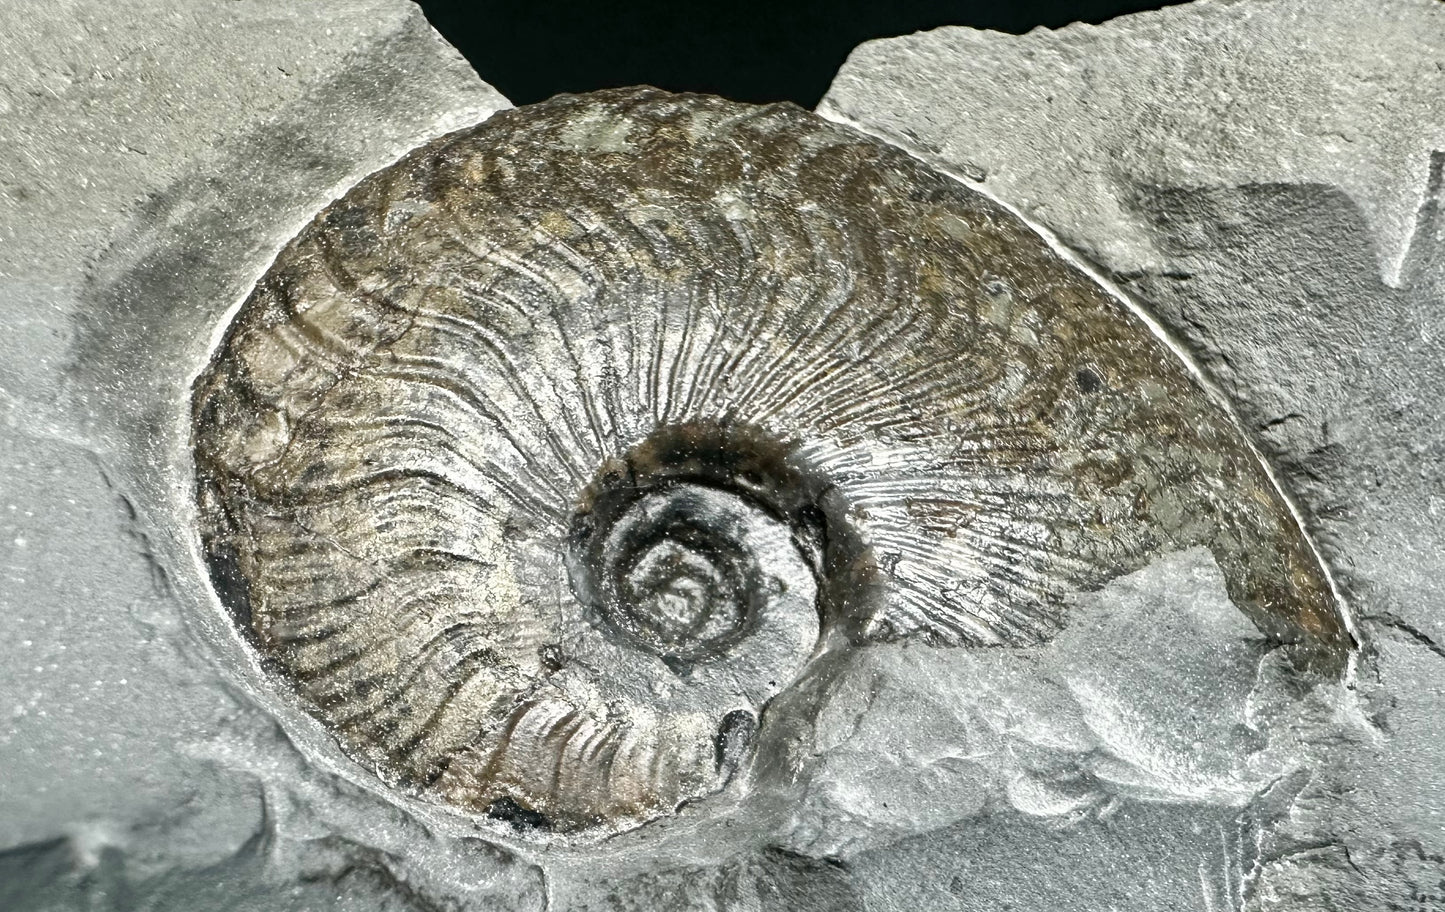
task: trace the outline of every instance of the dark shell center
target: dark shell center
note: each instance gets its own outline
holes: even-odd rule
[[[609,462],[583,496],[572,523],[567,562],[572,585],[597,624],[617,641],[652,653],[673,664],[721,656],[756,630],[760,613],[780,593],[819,590],[827,522],[811,491],[807,475],[787,463],[787,447],[752,429],[701,424],[663,427],[621,459]]]

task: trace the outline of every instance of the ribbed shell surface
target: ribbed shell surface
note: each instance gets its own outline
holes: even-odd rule
[[[1324,572],[1270,476],[1232,420],[1150,328],[1000,205],[892,147],[788,106],[753,107],[712,98],[629,90],[554,99],[438,139],[358,184],[289,243],[240,310],[194,394],[195,447],[203,542],[219,594],[281,687],[290,688],[346,751],[394,784],[461,811],[520,819],[563,832],[625,829],[719,789],[746,759],[751,728],[820,653],[909,637],[942,647],[1041,645],[1069,621],[1070,595],[1137,569],[1164,551],[1206,545],[1224,571],[1232,600],[1267,634],[1339,656],[1349,641]],[[619,484],[612,558],[578,546],[579,522]]]

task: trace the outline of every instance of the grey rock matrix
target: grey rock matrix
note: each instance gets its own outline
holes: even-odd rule
[[[1017,649],[940,648],[927,642],[872,643],[811,692],[791,738],[805,756],[770,786],[769,807],[726,832],[681,815],[585,847],[551,844],[400,795],[347,755],[304,708],[280,698],[215,598],[197,550],[189,400],[231,313],[315,212],[406,151],[506,107],[404,2],[11,5],[0,16],[0,298],[10,329],[0,340],[0,765],[0,908],[157,909],[1429,909],[1445,907],[1445,772],[1435,720],[1445,708],[1445,597],[1442,570],[1445,235],[1440,208],[1445,141],[1445,6],[1427,0],[1198,3],[1112,22],[1016,37],[952,28],[864,45],[853,54],[818,111],[955,174],[1052,234],[1059,253],[1146,309],[1224,394],[1250,442],[1267,456],[1343,598],[1359,648],[1341,676],[1307,680],[1235,605],[1228,567],[1206,548],[1165,549],[1137,570],[1074,598],[1058,634]]]

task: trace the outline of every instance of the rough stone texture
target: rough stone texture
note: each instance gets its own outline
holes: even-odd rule
[[[497,890],[499,908],[541,900],[530,869],[487,847],[448,842],[446,865],[417,866],[436,839],[415,825],[382,835],[371,822],[388,810],[304,766],[269,717],[221,675],[192,627],[194,595],[163,557],[156,534],[177,526],[146,494],[146,470],[122,441],[123,428],[159,440],[142,425],[146,412],[183,393],[191,364],[138,342],[165,329],[194,340],[189,350],[202,357],[214,322],[304,219],[348,185],[411,146],[506,106],[405,2],[92,3],[19,1],[0,5],[0,309],[7,325],[0,335],[0,845],[0,909],[71,908],[413,908],[464,883],[481,898]],[[208,218],[226,230],[207,232],[182,268],[232,290],[202,299],[160,301],[149,324],[135,320],[153,286],[143,286],[121,307],[101,309],[95,291],[115,264],[137,260]],[[116,352],[111,360],[91,358],[96,344]],[[125,373],[146,360],[167,370]]]
[[[1427,0],[1268,2],[1203,2],[1089,26],[1012,37],[952,28],[860,46],[845,65],[819,111],[905,145],[924,158],[949,165],[1046,228],[1146,306],[1201,359],[1292,489],[1354,606],[1364,646],[1353,696],[1339,711],[1361,713],[1365,724],[1322,755],[1286,821],[1226,852],[1229,864],[1198,876],[1217,899],[1193,898],[1199,908],[1219,908],[1218,895],[1254,909],[1428,910],[1445,905],[1445,765],[1431,721],[1441,717],[1445,667],[1445,428],[1439,408],[1445,385],[1445,221],[1440,208],[1445,152],[1445,5]],[[1231,871],[1244,873],[1238,892],[1221,890]],[[877,861],[885,867],[906,862],[888,850]]]
[[[0,404],[0,909],[1165,909],[1420,910],[1445,906],[1442,771],[1442,565],[1445,230],[1440,211],[1445,5],[1425,0],[1207,3],[1022,38],[949,29],[860,48],[823,108],[977,179],[1141,300],[1201,359],[1297,498],[1355,610],[1366,649],[1350,683],[1306,692],[1229,603],[1219,567],[1200,549],[1176,553],[1079,601],[1077,622],[1048,648],[951,653],[917,645],[880,646],[808,699],[818,707],[776,733],[747,811],[635,832],[597,849],[541,852],[483,841],[474,830],[401,800],[326,749],[326,735],[268,693],[208,594],[193,552],[185,425],[190,385],[213,346],[216,327],[304,222],[344,189],[413,146],[505,105],[401,2],[8,3],[0,17]]]
[[[1038,221],[1062,233],[1075,247],[1120,270],[1161,269],[1169,260],[1151,227],[1133,216],[1141,189],[1280,184],[1332,186],[1350,198],[1368,228],[1380,275],[1397,288],[1427,192],[1430,153],[1445,146],[1440,100],[1445,94],[1445,73],[1439,65],[1443,14],[1436,0],[1205,0],[1185,6],[1017,37],[963,28],[948,28],[863,45],[852,54],[820,105],[821,112],[862,121],[980,181]]]

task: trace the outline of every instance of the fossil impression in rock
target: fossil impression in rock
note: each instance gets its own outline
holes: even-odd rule
[[[1327,667],[1350,643],[1324,571],[1264,466],[1228,415],[1151,328],[998,204],[894,148],[789,106],[754,107],[712,98],[627,89],[511,110],[420,148],[354,187],[288,244],[239,311],[193,395],[194,443],[203,544],[217,592],[264,662],[349,753],[398,787],[459,811],[518,819],[558,832],[621,831],[719,790],[749,756],[770,699],[796,683],[820,655],[906,637],[945,647],[1039,645],[1069,622],[1070,595],[1139,568],[1164,551],[1206,545],[1226,575],[1231,598],[1272,639],[1296,643]]]

